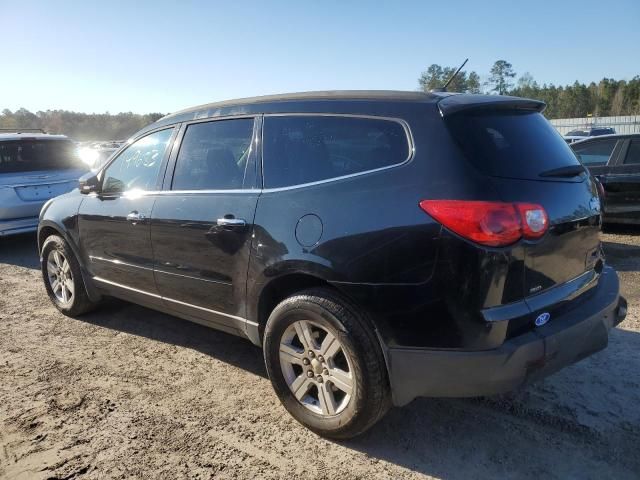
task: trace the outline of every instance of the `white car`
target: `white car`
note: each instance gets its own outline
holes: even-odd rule
[[[78,158],[75,144],[65,136],[47,134],[42,131],[25,130],[8,133],[0,133],[0,236],[36,231],[41,207],[49,199],[77,188],[79,178],[89,170]]]

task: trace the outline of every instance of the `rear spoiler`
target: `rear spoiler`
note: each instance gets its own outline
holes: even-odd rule
[[[444,96],[439,100],[437,104],[443,118],[452,115],[462,111],[472,111],[489,109],[492,110],[519,110],[541,112],[546,108],[546,104],[542,101],[511,96],[493,95],[484,95],[461,94]]]

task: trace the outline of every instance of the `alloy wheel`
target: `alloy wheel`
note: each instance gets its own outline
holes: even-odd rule
[[[352,365],[347,352],[337,337],[325,327],[309,320],[299,320],[290,325],[284,333],[280,342],[279,355],[281,368],[288,387],[299,402],[308,409],[318,414],[329,416],[338,414],[346,408],[353,394],[354,382]]]
[[[70,264],[67,258],[58,249],[51,250],[47,258],[47,275],[51,289],[56,299],[63,305],[72,302],[74,295],[74,286],[73,277]]]

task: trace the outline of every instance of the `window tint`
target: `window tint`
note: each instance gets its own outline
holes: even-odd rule
[[[86,168],[79,159],[76,147],[71,141],[65,140],[17,140],[0,142],[0,173],[28,172],[36,171],[63,169]]]
[[[616,138],[592,142],[572,146],[579,160],[586,166],[606,165],[612,153],[617,142]]]
[[[508,111],[482,111],[473,113],[461,113],[448,119],[447,124],[466,158],[481,172],[491,176],[527,179],[538,178],[539,174],[559,168],[579,164],[571,149],[546,119],[539,113],[527,113]]]
[[[170,139],[174,129],[167,129],[147,135],[128,146],[105,170],[102,191],[106,193],[117,193],[135,189],[146,190],[154,189],[156,184],[160,167]]]
[[[263,135],[264,143],[263,147],[264,181],[266,189],[303,184],[357,173],[405,162],[409,155],[409,146],[405,129],[397,122],[388,120],[337,116],[275,116],[265,118]]]
[[[626,157],[625,156],[624,164],[640,164],[640,140],[632,140],[629,146]]]
[[[251,174],[249,163],[254,120],[250,119],[223,120],[189,125],[184,135],[177,160],[172,187],[173,190],[230,189],[251,188],[254,178]]]

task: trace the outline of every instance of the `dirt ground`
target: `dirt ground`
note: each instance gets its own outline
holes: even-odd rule
[[[630,312],[626,321],[612,332],[608,349],[510,397],[487,399],[419,399],[403,409],[395,409],[362,438],[339,443],[323,440],[296,423],[279,404],[266,377],[260,351],[246,341],[134,305],[121,302],[77,320],[58,314],[47,298],[39,273],[33,235],[0,240],[0,478],[16,479],[127,478],[307,478],[320,479],[385,478],[394,479],[435,477],[454,480],[476,478],[640,478],[640,229],[618,229],[603,235],[609,262],[618,268]]]

